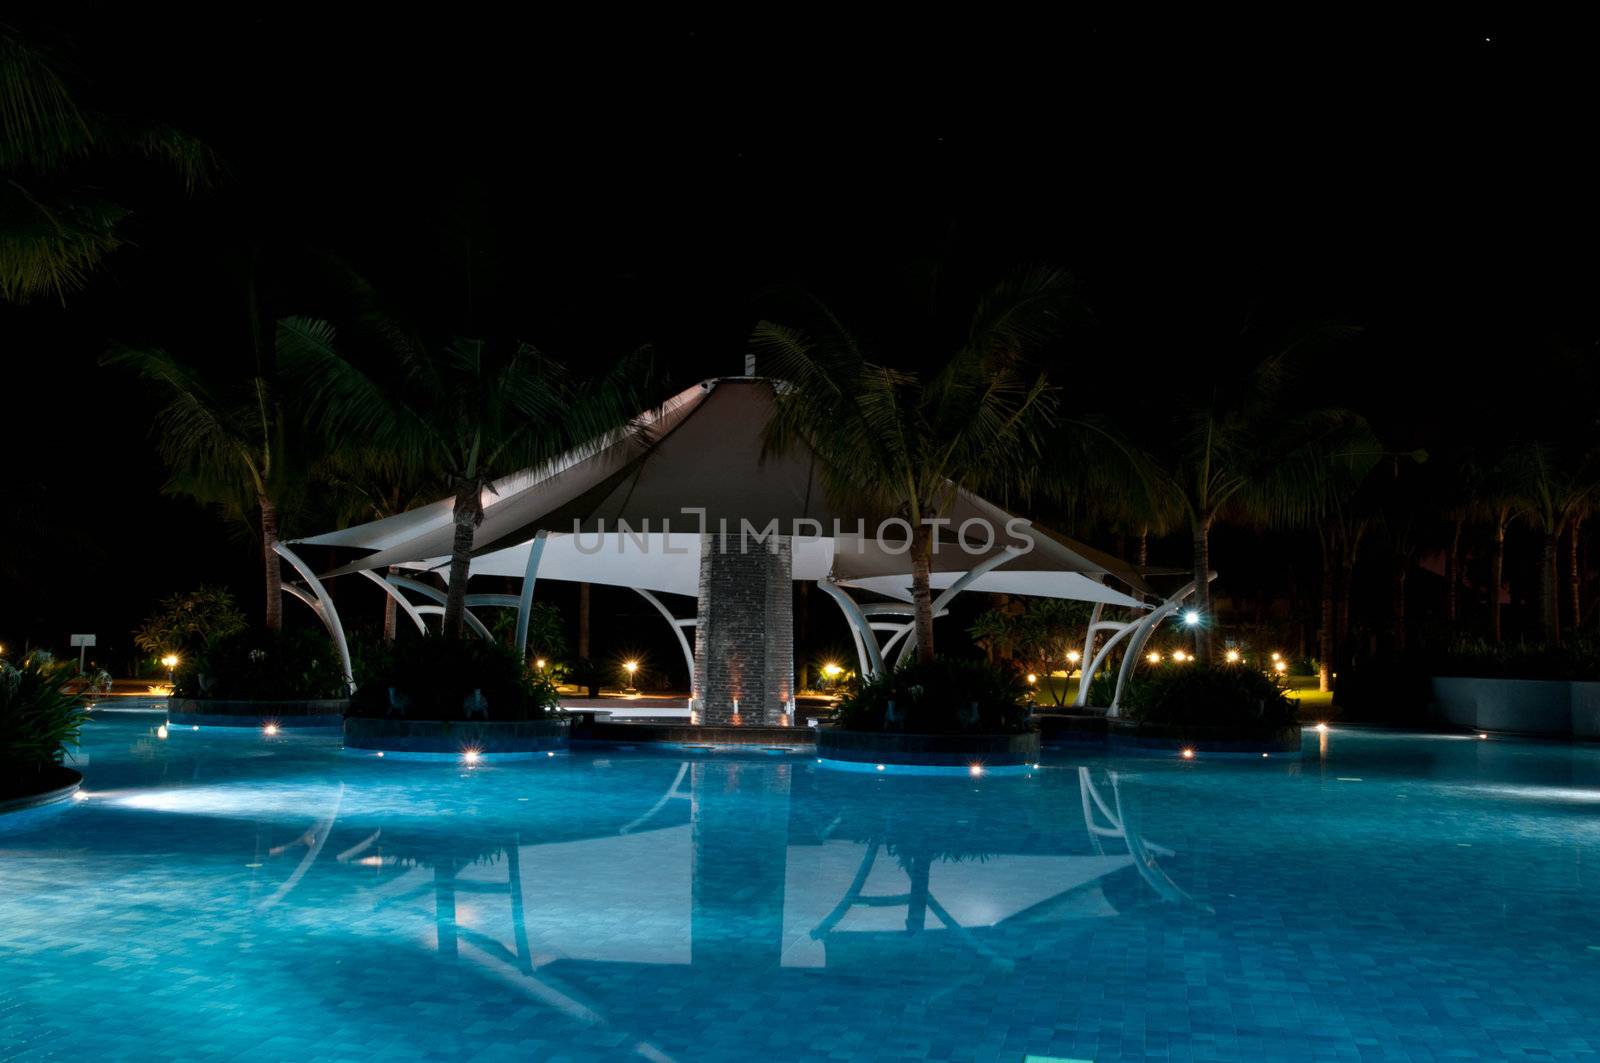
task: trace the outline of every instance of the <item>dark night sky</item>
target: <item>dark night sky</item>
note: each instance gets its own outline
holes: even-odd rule
[[[929,259],[975,279],[1022,260],[1061,263],[1076,273],[1096,323],[1074,338],[1074,402],[1145,404],[1158,389],[1202,377],[1218,342],[1244,315],[1339,318],[1366,328],[1327,374],[1326,388],[1374,415],[1397,446],[1437,445],[1494,422],[1538,423],[1543,382],[1522,370],[1556,340],[1588,353],[1596,337],[1592,124],[1584,37],[1567,26],[1513,26],[1454,14],[1427,28],[1385,23],[1182,23],[1075,15],[1047,23],[1011,18],[873,26],[794,8],[765,22],[684,17],[636,24],[618,10],[605,25],[504,20],[499,14],[342,15],[283,7],[179,17],[128,9],[58,8],[25,29],[71,49],[101,108],[154,115],[206,137],[231,165],[222,189],[187,200],[158,178],[133,193],[132,245],[67,306],[0,307],[1,459],[31,505],[52,517],[31,581],[0,601],[0,638],[63,642],[67,630],[125,631],[157,593],[220,577],[254,590],[249,546],[190,504],[156,497],[162,475],[147,439],[151,399],[94,362],[111,340],[158,343],[219,363],[243,352],[239,267],[253,249],[275,313],[331,313],[314,250],[338,254],[441,329],[518,335],[579,359],[653,342],[680,383],[740,368],[743,342],[769,286],[798,281],[847,306],[893,302],[912,263]],[[447,231],[475,231],[472,306]]]

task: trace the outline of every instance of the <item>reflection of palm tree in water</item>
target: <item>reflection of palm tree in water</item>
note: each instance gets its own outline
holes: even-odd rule
[[[954,841],[943,823],[933,828],[914,816],[911,823],[887,818],[864,839],[864,854],[851,882],[835,907],[809,933],[814,940],[826,940],[854,908],[906,907],[905,934],[912,937],[927,930],[930,915],[962,945],[1002,966],[1014,966],[1014,959],[1002,954],[974,929],[961,924],[939,900],[930,882],[934,863],[989,859],[996,851],[982,847],[978,838],[964,845]],[[1130,865],[1139,879],[1159,901],[1168,904],[1197,904],[1166,872],[1160,862],[1174,855],[1173,850],[1145,841],[1125,811],[1118,772],[1106,771],[1097,779],[1088,767],[1080,767],[1078,780],[1085,832],[1096,856],[1118,857],[1111,845],[1125,849],[1128,863],[1104,872],[1091,881],[1100,884]],[[868,894],[866,885],[884,851],[896,857],[908,883],[904,892]],[[996,928],[1014,920],[1029,920],[1042,916],[1042,910],[1081,888],[1081,883],[1029,910],[994,923]],[[1032,935],[1017,939],[1026,949],[1037,942]]]

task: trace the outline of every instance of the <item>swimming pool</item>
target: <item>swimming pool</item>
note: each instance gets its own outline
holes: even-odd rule
[[[345,754],[334,736],[205,730],[156,737],[160,716],[120,712],[85,729],[85,800],[0,820],[0,1058],[821,1060],[1228,1059],[1581,1059],[1600,1052],[1600,749],[1501,740],[1308,730],[1303,760],[1132,759],[1057,751],[1027,777],[866,776],[822,770],[807,756],[590,752],[480,767]]]

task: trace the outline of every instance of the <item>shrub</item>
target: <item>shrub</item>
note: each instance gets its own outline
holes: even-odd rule
[[[1491,678],[1554,679],[1600,680],[1600,643],[1589,637],[1570,638],[1567,642],[1558,646],[1540,642],[1513,642],[1497,643],[1483,639],[1460,639],[1425,663],[1432,675]]]
[[[77,746],[83,714],[80,699],[64,689],[74,677],[72,668],[52,661],[47,654],[30,655],[19,667],[0,660],[0,792],[27,793],[37,789],[40,773],[61,765],[69,749]]]
[[[389,656],[374,655],[363,670],[351,708],[353,714],[367,716],[403,715],[415,719],[458,720],[467,718],[466,701],[481,690],[490,719],[513,720],[536,718],[559,704],[557,691],[549,676],[525,665],[514,650],[502,644],[473,639],[454,640],[431,636],[399,643]]]
[[[938,657],[930,663],[913,662],[866,682],[841,700],[837,718],[839,726],[849,730],[944,734],[967,733],[1013,733],[1027,730],[1027,687],[1021,675],[1013,670],[984,662]]]
[[[134,643],[143,651],[158,656],[179,651],[190,656],[208,643],[241,634],[248,628],[244,615],[237,607],[231,593],[222,588],[203,586],[189,593],[171,595],[160,602],[157,610],[134,632]]]
[[[1136,672],[1124,690],[1122,707],[1128,718],[1150,724],[1255,727],[1290,727],[1297,722],[1296,708],[1286,695],[1281,681],[1245,665],[1202,666],[1196,665],[1150,669]]]
[[[323,633],[312,631],[285,631],[277,633],[247,632],[208,643],[181,666],[175,677],[175,693],[179,697],[251,700],[285,700],[341,698],[348,694],[348,683],[333,642]]]

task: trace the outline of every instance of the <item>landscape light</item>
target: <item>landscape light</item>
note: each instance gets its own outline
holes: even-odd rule
[[[843,670],[839,664],[832,662],[828,662],[822,665],[822,671],[825,676],[830,679],[836,678]]]
[[[1184,651],[1179,650],[1173,652],[1172,657],[1175,662],[1182,663],[1189,659],[1188,656]]]
[[[1236,649],[1230,649],[1226,651],[1226,660],[1230,663],[1238,663],[1241,659],[1241,653]]]
[[[542,658],[538,658],[535,662],[536,669],[543,671],[547,665],[546,659]]]
[[[1072,664],[1076,664],[1080,662],[1081,658],[1081,654],[1075,650],[1067,652],[1066,657],[1067,661]]]
[[[1276,662],[1282,659],[1281,653],[1275,651],[1270,654],[1272,660]]]
[[[630,677],[637,671],[638,665],[636,661],[625,661],[623,668],[629,673]]]
[[[179,657],[175,654],[167,654],[161,658],[161,664],[170,669],[175,668],[179,663]]]
[[[1194,610],[1189,610],[1184,615],[1184,621],[1187,626],[1194,626],[1199,624],[1201,618],[1199,612]]]
[[[1321,733],[1326,733],[1328,730],[1328,725],[1324,722],[1318,722],[1315,726],[1315,730]]]
[[[1159,664],[1162,660],[1160,653],[1151,651],[1147,656],[1148,662],[1152,664]]]
[[[1274,670],[1281,674],[1286,672],[1288,668],[1287,662],[1282,660],[1278,660],[1274,662]]]
[[[1030,672],[1026,676],[1026,680],[1028,684],[1033,685],[1037,683],[1038,675]]]

